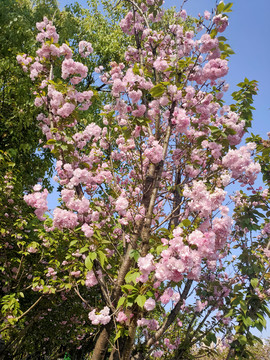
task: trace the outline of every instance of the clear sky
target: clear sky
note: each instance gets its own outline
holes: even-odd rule
[[[269,94],[270,80],[270,72],[269,68],[270,50],[269,42],[270,34],[270,23],[269,19],[270,9],[270,0],[235,0],[231,13],[229,13],[229,26],[222,35],[226,37],[235,54],[231,56],[229,63],[230,70],[226,80],[230,85],[229,94],[237,89],[236,84],[243,81],[246,76],[250,80],[257,80],[259,91],[254,103],[255,110],[253,126],[251,131],[256,134],[258,133],[266,138],[266,133],[270,131],[270,98]],[[189,15],[196,16],[206,10],[211,11],[215,4],[216,0],[189,0],[183,5]],[[169,7],[174,6],[179,9],[183,0],[165,0],[164,6]],[[270,337],[270,321],[268,321],[267,328],[263,333],[256,331],[256,335],[260,337]],[[75,2],[71,0],[59,0],[60,7]],[[87,7],[87,0],[79,0],[80,5]],[[233,1],[224,1],[225,3]],[[230,104],[230,99],[227,103]]]

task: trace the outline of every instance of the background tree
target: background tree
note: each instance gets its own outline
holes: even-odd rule
[[[51,190],[50,179],[52,172],[53,160],[50,151],[40,146],[41,130],[36,119],[38,112],[34,106],[33,81],[18,66],[16,55],[37,50],[35,24],[46,15],[52,18],[59,26],[61,41],[72,43],[75,47],[79,38],[89,37],[89,26],[99,29],[92,41],[97,43],[97,48],[102,44],[103,52],[97,51],[95,58],[88,57],[84,62],[92,69],[101,64],[115,60],[119,61],[124,56],[121,48],[126,40],[115,25],[117,10],[109,22],[96,8],[97,4],[93,3],[92,8],[87,10],[77,4],[60,11],[56,1],[1,1],[1,43],[0,106],[1,128],[0,126],[1,146],[0,158],[1,164],[0,180],[1,186],[1,293],[1,332],[4,339],[1,349],[1,356],[5,358],[26,357],[31,353],[34,358],[41,355],[45,348],[56,358],[64,354],[66,349],[72,354],[74,349],[80,346],[78,330],[69,332],[63,338],[63,333],[71,323],[64,324],[59,320],[57,329],[48,327],[48,309],[54,309],[53,318],[62,317],[59,307],[72,319],[75,312],[79,317],[78,304],[81,310],[81,304],[78,297],[71,293],[67,302],[56,294],[52,300],[32,290],[43,272],[44,253],[35,254],[39,247],[40,238],[38,234],[43,228],[23,199],[24,191],[31,188],[40,178],[47,188]],[[99,99],[89,111],[84,113],[83,125],[95,116],[98,122],[98,109],[103,99],[108,98],[109,94],[105,92],[100,94]],[[89,71],[87,82],[81,86],[86,89],[95,85],[95,80]],[[61,246],[58,237],[54,235],[51,240],[56,248]],[[84,350],[82,345],[82,349],[77,349],[77,357],[81,358]],[[46,338],[54,338],[49,347]],[[96,91],[103,91],[97,86]],[[85,337],[85,330],[80,336]],[[65,245],[61,251],[67,250]],[[87,346],[87,352],[92,347]]]

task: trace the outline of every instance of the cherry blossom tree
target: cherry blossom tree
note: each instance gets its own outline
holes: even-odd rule
[[[259,316],[239,317],[238,311],[253,313],[254,303],[246,311],[241,304],[245,299],[232,303],[243,294],[240,284],[245,282],[246,274],[241,273],[241,267],[234,273],[228,274],[227,269],[232,264],[230,247],[246,233],[247,221],[241,223],[241,206],[248,206],[239,192],[231,199],[236,203],[235,226],[227,204],[230,200],[225,189],[232,183],[256,192],[258,206],[269,201],[268,191],[255,186],[256,177],[261,171],[261,164],[252,157],[257,150],[256,141],[252,140],[243,146],[239,145],[250,124],[252,97],[256,92],[256,82],[245,80],[239,91],[234,94],[235,104],[225,105],[223,97],[229,86],[224,79],[228,72],[228,58],[232,51],[221,34],[225,31],[232,5],[221,3],[211,13],[207,11],[198,19],[190,18],[184,9],[164,11],[161,7],[162,1],[127,1],[125,17],[120,22],[121,30],[132,39],[125,53],[125,61],[121,63],[111,62],[108,72],[100,65],[95,71],[99,88],[110,95],[102,104],[102,111],[90,121],[85,121],[84,113],[99,100],[99,93],[94,87],[81,90],[89,71],[83,61],[95,53],[95,47],[84,38],[75,53],[67,43],[59,44],[55,25],[45,17],[37,26],[37,39],[42,45],[33,57],[28,54],[18,55],[17,59],[36,85],[35,105],[40,108],[38,120],[44,135],[43,146],[50,149],[56,160],[56,177],[60,193],[59,205],[50,214],[47,202],[48,190],[38,183],[24,198],[27,204],[34,208],[38,220],[44,223],[44,229],[39,230],[31,252],[42,254],[43,274],[33,278],[31,289],[42,297],[52,299],[61,297],[60,305],[74,298],[81,311],[71,316],[62,312],[62,321],[68,321],[78,334],[73,337],[78,349],[86,344],[87,357],[96,360],[157,359],[192,359],[202,352],[216,351],[210,347],[211,342],[216,342],[216,333],[224,334],[225,345],[231,346],[227,358],[245,358],[243,345],[254,343],[254,338],[245,336]],[[257,286],[265,277],[265,273],[255,281],[258,271],[254,268],[254,273],[249,275],[249,293],[263,309],[269,295],[269,282],[264,281],[265,293]],[[262,249],[261,264],[269,260],[269,250]],[[233,329],[236,321],[244,322],[244,326]],[[264,234],[269,234],[269,227],[266,223],[263,228]]]

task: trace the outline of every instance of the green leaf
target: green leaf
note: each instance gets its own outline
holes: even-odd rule
[[[242,310],[242,311],[246,312],[247,310],[247,304],[244,300],[240,300],[240,306]]]
[[[80,249],[80,254],[85,252],[88,251],[89,251],[89,247],[87,246],[84,247]]]
[[[118,331],[116,334],[115,339],[114,337],[114,342],[119,338],[121,337],[122,332],[123,331],[119,330]]]
[[[158,97],[162,96],[165,91],[166,88],[162,84],[158,84],[156,85],[150,90],[150,94],[154,97]]]
[[[220,14],[223,10],[225,5],[223,1],[221,1],[217,7],[216,12],[218,14]]]
[[[263,330],[263,325],[258,321],[256,321],[254,325],[261,333]]]
[[[226,41],[227,39],[227,38],[223,36],[219,36],[218,39],[220,41]]]
[[[191,225],[191,221],[189,219],[185,219],[181,222],[180,226],[183,225],[185,227],[187,227]]]
[[[253,280],[252,278],[250,282],[252,287],[255,288],[257,287],[258,283],[258,279],[257,278],[253,278]]]
[[[216,29],[212,29],[212,31],[210,33],[211,38],[215,38],[217,34],[218,33]]]
[[[126,284],[127,283],[133,282],[135,284],[137,283],[136,279],[141,275],[139,272],[135,272],[131,271],[130,272],[129,271],[125,277]]]
[[[90,252],[88,256],[89,256],[89,257],[93,262],[97,257],[97,253],[93,252]]]
[[[71,247],[77,243],[78,241],[79,240],[74,240],[70,242],[69,247]]]
[[[139,292],[138,291],[133,285],[127,284],[125,286],[124,284],[121,288],[123,289],[121,290],[128,294],[133,291],[135,292]]]
[[[248,327],[251,326],[253,324],[253,320],[249,317],[242,317],[243,322],[247,328]]]
[[[85,260],[85,265],[88,270],[91,271],[93,266],[93,263],[89,256],[90,255],[88,255]]]
[[[225,318],[230,317],[234,315],[234,309],[230,309],[228,313],[224,316]]]
[[[161,244],[162,245],[157,246],[156,251],[157,255],[160,255],[162,251],[168,248],[168,246],[165,246]]]
[[[232,12],[231,7],[232,9],[233,3],[229,3],[225,5],[222,11],[224,13]]]
[[[99,260],[102,268],[104,268],[104,265],[107,260],[107,258],[105,254],[101,251],[99,249],[98,254]]]
[[[56,143],[56,140],[54,139],[50,139],[47,141],[47,145],[51,145]]]
[[[245,345],[247,343],[247,339],[245,335],[241,335],[238,339],[238,340],[241,345]]]
[[[215,345],[217,341],[216,335],[213,333],[208,333],[206,336],[207,341],[211,344],[213,342]]]
[[[139,305],[142,309],[146,301],[146,297],[143,295],[138,295],[138,296],[135,300],[135,301],[138,305],[138,307]]]
[[[126,299],[125,297],[121,297],[118,302],[117,307],[117,309],[123,305],[125,303]]]
[[[134,249],[132,250],[131,250],[130,254],[130,258],[135,258],[133,259],[137,262],[140,256],[140,254],[138,250]]]
[[[266,320],[264,317],[263,319],[259,319],[259,323],[265,328],[266,328]]]

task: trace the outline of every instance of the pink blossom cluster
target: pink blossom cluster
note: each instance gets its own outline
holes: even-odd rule
[[[198,181],[193,180],[191,188],[185,185],[183,193],[183,196],[190,199],[188,206],[190,211],[194,211],[199,213],[201,217],[207,217],[222,204],[223,201],[225,200],[226,192],[221,188],[216,187],[213,192],[210,193],[207,189],[206,184],[202,180]]]
[[[213,22],[216,26],[217,31],[221,33],[222,32],[224,32],[228,25],[228,20],[227,16],[225,16],[221,14],[217,15],[216,14],[213,18]]]
[[[153,141],[152,146],[152,147],[147,149],[144,151],[144,155],[154,164],[156,164],[160,162],[163,158],[163,147],[157,142],[159,141]]]
[[[244,184],[248,184],[253,185],[257,177],[261,170],[260,164],[252,161],[251,155],[251,151],[255,149],[256,144],[250,143],[246,146],[243,146],[239,149],[235,150],[231,150],[223,157],[222,162],[224,166],[231,170],[233,178],[238,179],[238,181]]]
[[[155,350],[155,352],[154,350],[152,354],[153,356],[153,357],[157,358],[161,358],[163,356],[164,352],[163,350]]]
[[[51,21],[50,21],[45,17],[44,17],[42,22],[36,24],[37,29],[41,32],[37,35],[36,40],[40,42],[44,42],[47,38],[48,40],[52,39],[54,43],[57,43],[59,38],[59,36],[56,32],[56,30],[55,26],[53,26]]]
[[[85,223],[84,223],[81,228],[81,229],[86,237],[91,238],[93,236],[94,232],[92,227]]]
[[[120,22],[120,26],[123,32],[129,35],[131,35],[135,33],[135,31],[142,31],[144,27],[144,19],[140,16],[138,12],[135,13],[135,18],[134,20],[134,15],[132,11],[128,12],[124,19],[123,18]]]
[[[185,110],[177,107],[174,111],[172,121],[172,125],[173,123],[176,127],[176,131],[180,133],[185,133],[190,123],[190,120]]]
[[[118,198],[115,203],[115,209],[120,215],[123,214],[124,216],[125,212],[126,208],[127,210],[129,203],[125,196],[122,196],[118,197]]]
[[[35,185],[33,189],[35,190],[32,194],[24,195],[24,199],[28,205],[32,206],[32,207],[36,208],[35,213],[38,218],[38,219],[42,221],[46,219],[44,215],[46,211],[48,211],[47,201],[48,191],[49,190],[45,189],[41,192],[40,190],[42,189],[41,185]]]
[[[65,59],[62,63],[62,78],[65,79],[69,78],[71,75],[75,75],[70,80],[70,82],[74,85],[78,84],[82,79],[86,78],[88,70],[86,66],[79,62],[76,62],[72,59]]]
[[[208,304],[208,302],[207,301],[203,302],[200,301],[202,300],[197,300],[196,303],[195,312],[201,312],[205,309]]]
[[[150,298],[147,299],[144,304],[144,307],[146,311],[151,311],[155,308],[156,304],[155,300],[154,299],[150,297]]]
[[[53,219],[53,223],[54,227],[61,229],[61,230],[65,228],[70,229],[72,229],[78,225],[78,215],[73,212],[58,208],[56,208],[53,213],[54,218]]]
[[[121,323],[125,323],[128,319],[124,312],[122,311],[120,311],[117,316],[116,319],[117,322]]]
[[[56,279],[56,275],[57,273],[53,268],[49,267],[48,266],[48,271],[46,275],[48,277],[54,277],[52,278]]]
[[[202,71],[202,75],[205,81],[209,79],[213,81],[226,75],[227,75],[229,68],[228,70],[227,60],[217,58],[215,59],[211,59],[204,67]]]
[[[61,53],[61,51],[59,47],[54,44],[43,43],[42,47],[38,50],[37,51],[36,53],[40,59],[44,58],[48,59],[51,57],[59,57]]]
[[[66,205],[69,209],[75,211],[79,214],[87,213],[88,212],[90,203],[88,199],[83,196],[82,198],[75,198],[75,192],[74,190],[64,189],[61,192],[62,198]]]
[[[158,57],[153,64],[154,68],[158,71],[160,72],[164,72],[168,67],[168,65],[167,61],[159,57]]]
[[[218,48],[219,43],[217,38],[210,38],[212,37],[208,34],[203,34],[200,40],[201,43],[200,50],[201,53],[205,53],[213,51],[213,50]]]
[[[153,319],[150,319],[142,318],[137,321],[137,325],[141,327],[144,326],[146,326],[149,330],[153,330],[153,331],[158,329],[159,328],[159,324],[157,320]]]
[[[210,12],[206,10],[205,12],[204,10],[204,18],[205,20],[209,20],[211,16],[211,13]]]
[[[188,235],[184,242],[183,231],[181,227],[177,227],[173,232],[173,239],[170,240],[168,249],[162,251],[160,260],[154,264],[155,270],[155,276],[158,281],[170,281],[179,282],[185,275],[190,279],[198,280],[201,270],[202,259],[207,258],[211,268],[213,262],[218,258],[218,251],[223,248],[231,232],[232,221],[230,217],[225,216],[219,219],[215,218],[213,222],[213,227],[207,231],[203,232],[199,230],[195,230]],[[164,292],[164,297],[160,301],[169,300],[168,294]],[[154,269],[151,266],[151,271]]]
[[[165,305],[169,303],[171,300],[177,302],[179,301],[180,297],[179,293],[175,292],[174,291],[172,288],[167,288],[159,299],[161,302],[161,303]]]
[[[80,41],[79,44],[79,54],[83,57],[85,58],[89,56],[93,51],[92,44],[86,41]]]
[[[239,115],[236,113],[231,111],[227,111],[229,112],[224,116],[218,119],[218,122],[235,131],[235,135],[229,135],[228,138],[230,145],[237,145],[240,143],[243,136],[244,135],[245,121],[239,119]]]
[[[91,271],[87,272],[86,276],[85,285],[85,286],[89,288],[94,286],[98,284],[98,281],[92,269]],[[100,269],[99,271],[98,269],[97,274],[98,277],[102,275]]]
[[[137,90],[143,89],[150,90],[153,86],[151,81],[143,76],[133,72],[133,68],[131,67],[127,69],[125,75],[123,73],[124,65],[122,64],[111,63],[111,67],[112,67],[110,72],[111,78],[110,82],[112,83],[112,96],[118,97],[122,93],[128,91],[129,94],[134,94],[139,101],[138,97],[141,93]],[[141,104],[139,105],[135,104],[135,106],[131,108],[127,108],[131,111],[133,110],[132,115],[137,117],[141,117],[145,113],[146,109],[145,105]],[[120,104],[124,105],[124,103],[119,100],[119,106]],[[136,90],[136,95],[131,92]]]
[[[263,235],[268,234],[270,234],[270,222],[269,222],[265,224],[263,228],[262,233]]]
[[[96,309],[92,310],[88,315],[89,319],[92,323],[93,325],[97,325],[100,324],[105,325],[110,322],[111,318],[110,314],[109,316],[110,311],[109,307],[105,306],[99,313],[100,314],[96,314]]]
[[[152,254],[148,254],[144,257],[140,257],[138,260],[138,267],[142,274],[137,280],[137,281],[146,282],[148,279],[149,274],[154,270],[155,270],[155,265],[153,264],[153,260],[154,258]]]
[[[26,72],[28,69],[29,64],[33,61],[32,57],[28,56],[25,54],[21,55],[17,55],[16,60],[17,58],[17,62],[21,65],[24,72]]]

